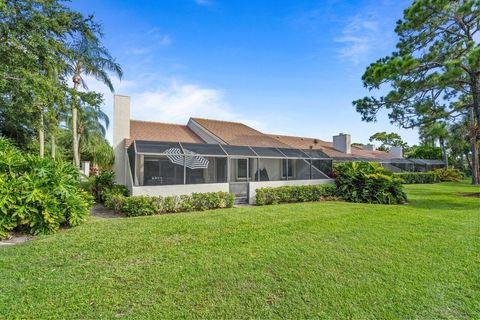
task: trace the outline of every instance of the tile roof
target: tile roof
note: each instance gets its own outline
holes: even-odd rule
[[[144,121],[134,120],[130,120],[130,139],[127,139],[127,146],[133,140],[161,141],[170,142],[200,143],[206,143],[189,128],[185,125]]]
[[[352,146],[351,148],[352,152],[349,154],[344,153],[333,148],[333,143],[318,139],[312,138],[291,136],[268,134],[269,136],[278,140],[288,145],[293,148],[304,149],[310,149],[310,147],[315,150],[317,149],[322,151],[331,157],[336,158],[348,158],[352,157],[369,159],[367,158],[384,159],[391,159],[396,158],[386,152],[376,150],[374,151],[364,150],[358,147]],[[315,145],[315,139],[317,143]]]
[[[233,145],[238,145],[262,147],[274,147],[286,148],[290,147],[286,144],[246,125],[241,123],[197,118],[193,118],[191,119],[197,123],[224,142]]]
[[[333,148],[333,143],[319,139],[302,137],[268,134],[263,133],[239,122],[235,122],[197,118],[190,118],[195,122],[225,143],[232,145],[238,145],[260,147],[272,147],[285,148],[308,149],[321,150],[329,156],[333,158],[348,158],[379,159],[395,159],[395,157],[386,152],[376,150],[372,151],[353,146],[351,154],[344,153]],[[200,137],[191,130],[188,126],[184,125],[144,121],[130,120],[130,139],[127,139],[126,144],[129,145],[132,140],[160,141],[173,142],[206,143]]]

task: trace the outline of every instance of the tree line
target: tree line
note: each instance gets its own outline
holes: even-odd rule
[[[109,124],[109,119],[102,109],[103,95],[88,89],[86,75],[99,80],[114,90],[110,75],[122,77],[122,69],[101,42],[103,36],[101,26],[95,21],[93,16],[86,16],[72,10],[59,1],[45,0],[0,0],[0,134],[9,138],[23,150],[38,152],[42,158],[48,153],[54,158],[73,159],[74,164],[79,167],[82,158],[104,166],[112,165],[113,159],[113,152],[104,135]]]
[[[433,137],[439,141],[444,153],[443,157],[447,159],[445,142],[450,141],[450,149],[470,163],[473,184],[479,184],[480,94],[480,0],[416,0],[403,12],[403,18],[398,21],[395,29],[398,39],[396,50],[390,55],[380,59],[368,66],[362,78],[364,86],[371,91],[384,90],[388,93],[381,96],[368,96],[352,102],[366,122],[376,121],[378,111],[387,110],[390,121],[404,128],[419,128],[421,137],[427,141]]]

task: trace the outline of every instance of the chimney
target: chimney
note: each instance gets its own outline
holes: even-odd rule
[[[114,106],[113,129],[113,147],[115,156],[114,169],[116,177],[116,182],[120,184],[126,184],[126,164],[125,139],[130,138],[130,102],[131,100],[129,96],[119,95],[114,95]]]
[[[397,158],[403,158],[403,149],[402,147],[394,146],[390,148],[389,154]]]
[[[375,151],[376,149],[375,145],[371,144],[367,144],[363,146],[363,150],[371,151]]]
[[[333,148],[341,152],[349,154],[351,153],[351,135],[347,134],[340,133],[339,135],[333,136]]]

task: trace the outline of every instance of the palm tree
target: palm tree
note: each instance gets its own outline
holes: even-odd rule
[[[448,157],[446,145],[446,139],[448,138],[449,134],[447,127],[445,123],[437,122],[425,127],[422,127],[420,131],[421,139],[424,141],[429,141],[433,142],[437,140],[439,143],[442,150],[443,160],[448,169]]]
[[[115,92],[108,72],[112,72],[121,79],[123,73],[121,67],[110,54],[106,48],[102,46],[97,38],[91,38],[81,37],[72,43],[70,54],[67,58],[68,66],[68,72],[72,77],[73,84],[72,101],[72,115],[73,153],[74,163],[78,168],[80,165],[80,139],[78,123],[78,114],[77,97],[78,91],[80,84],[83,88],[87,88],[84,77],[91,76],[107,85],[111,92]]]

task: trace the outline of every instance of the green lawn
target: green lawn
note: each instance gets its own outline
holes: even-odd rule
[[[0,318],[201,318],[402,318],[445,319],[480,318],[480,198],[458,196],[459,192],[480,192],[466,183],[407,186],[410,204],[400,206],[370,205],[331,202],[281,205],[264,207],[246,207],[208,212],[119,219],[92,218],[84,225],[49,236],[43,236],[21,245],[0,248]]]

